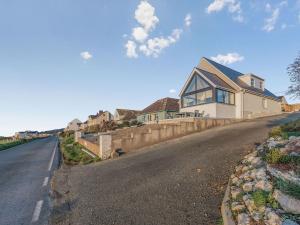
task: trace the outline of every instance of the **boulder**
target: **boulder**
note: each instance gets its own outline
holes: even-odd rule
[[[262,180],[258,181],[255,185],[255,189],[258,189],[269,192],[272,191],[273,187],[272,183],[266,180]]]
[[[249,182],[245,183],[242,187],[244,192],[248,192],[247,193],[252,191],[253,190],[253,186],[254,186],[253,182]]]
[[[236,187],[232,187],[231,190],[231,195],[232,199],[237,199],[238,196],[242,193],[241,189]]]
[[[288,219],[286,220],[281,224],[284,225],[299,225],[299,224],[291,220]]]
[[[300,200],[297,199],[293,197],[286,194],[285,194],[279,190],[275,190],[273,194],[273,196],[280,205],[286,212],[294,214],[300,214]]]
[[[282,221],[280,217],[273,211],[271,209],[267,209],[265,213],[265,219],[266,217],[265,224],[268,225],[282,225]]]
[[[240,178],[235,177],[233,178],[232,179],[232,184],[236,186],[240,186],[242,182],[242,180],[238,179]]]
[[[239,225],[250,225],[250,217],[249,215],[245,213],[240,213],[242,214],[238,214],[237,218],[238,224]]]
[[[245,209],[245,205],[241,203],[237,202],[233,202],[231,205],[231,207],[232,211],[239,212],[244,210]]]
[[[266,179],[266,169],[262,168],[258,168],[260,169],[256,169],[252,170],[250,175],[252,179],[262,180]]]

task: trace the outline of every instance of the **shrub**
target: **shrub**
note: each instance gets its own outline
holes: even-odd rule
[[[297,120],[292,122],[290,122],[285,124],[281,126],[282,131],[289,132],[300,132],[300,119]]]
[[[267,163],[272,164],[277,164],[280,160],[280,159],[282,156],[282,154],[279,149],[275,148],[273,149],[271,149],[266,155],[266,159]]]
[[[281,127],[276,127],[272,128],[273,129],[269,132],[269,136],[272,137],[281,137],[282,135],[282,131]]]
[[[261,191],[263,190],[259,190],[254,192],[253,191],[252,195],[255,206],[258,207],[265,206],[267,203],[268,202],[269,192]]]

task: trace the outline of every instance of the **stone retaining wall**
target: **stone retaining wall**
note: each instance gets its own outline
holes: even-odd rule
[[[121,150],[124,152],[128,152],[136,150],[140,148],[148,146],[194,133],[215,127],[222,126],[233,123],[239,121],[234,119],[215,119],[193,118],[188,118],[190,119],[178,120],[179,119],[162,121],[157,124],[150,124],[139,127],[135,127],[127,128],[110,132],[105,134],[100,134],[98,139],[98,143],[93,143],[83,138],[78,138],[78,142],[84,146],[89,150],[97,155],[101,158],[104,159],[114,155],[117,150]]]

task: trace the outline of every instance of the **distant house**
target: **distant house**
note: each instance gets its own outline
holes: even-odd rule
[[[265,88],[265,80],[257,75],[251,74],[244,74],[227,67],[207,58],[202,58],[198,66],[194,68],[184,85],[180,94],[180,112],[183,113],[198,112],[207,117],[220,118],[254,118],[264,116],[280,114],[281,112],[281,102],[278,97]]]
[[[77,131],[79,130],[82,123],[81,122],[79,119],[76,119],[72,120],[72,121],[68,123],[67,128],[66,126],[65,131]]]
[[[101,125],[105,122],[107,122],[113,120],[113,116],[110,112],[106,111],[101,111],[103,110],[99,111],[96,115],[90,115],[88,118],[87,123],[88,127],[94,126]]]
[[[115,113],[114,114],[114,120],[117,124],[121,124],[125,122],[130,122],[136,120],[138,115],[141,114],[141,111],[136,110],[124,109],[116,109]]]
[[[178,99],[170,98],[165,98],[158,100],[143,110],[139,116],[137,118],[138,121],[142,123],[147,123],[156,122],[160,120],[168,119],[172,119],[179,110],[179,101]]]
[[[80,128],[80,130],[85,130],[88,126],[88,122],[86,121],[83,123],[81,123]]]
[[[25,131],[23,132],[16,132],[14,137],[17,139],[28,139],[35,138],[39,136],[39,132],[37,131]]]

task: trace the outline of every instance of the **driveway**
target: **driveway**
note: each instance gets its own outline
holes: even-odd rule
[[[60,200],[56,202],[52,218],[52,224],[101,225],[180,225],[193,224],[201,225],[216,224],[220,216],[220,206],[230,174],[237,163],[248,152],[252,150],[255,144],[263,142],[267,137],[270,127],[293,119],[300,118],[300,114],[296,113],[254,120],[212,129],[171,141],[159,144],[119,158],[86,166],[64,167],[56,173],[53,184],[56,194]]]

